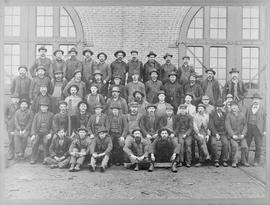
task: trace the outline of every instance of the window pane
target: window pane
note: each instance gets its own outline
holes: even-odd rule
[[[188,33],[188,38],[195,38],[199,39],[203,38],[203,9],[200,9],[197,13],[193,18],[189,26]],[[75,34],[75,30],[74,28],[74,32]],[[71,32],[70,34],[72,34]],[[71,22],[71,19],[70,20]]]
[[[219,8],[219,17],[223,17],[224,18],[225,17],[226,19],[226,8]]]
[[[211,19],[211,28],[218,28],[218,19]]]
[[[259,8],[257,7],[252,7],[250,12],[252,17],[258,18],[259,16]]]
[[[212,17],[218,17],[218,9],[216,8],[211,8],[211,12],[210,10],[211,14],[210,12],[211,16]]]
[[[260,28],[259,21],[259,8],[257,7],[243,7],[242,28],[243,38],[244,39],[253,39],[251,40],[259,39],[259,26]]]
[[[250,51],[250,56],[253,58],[258,58],[259,56],[259,52],[258,48],[251,48]]]
[[[243,29],[243,39],[248,39],[252,38],[250,37],[251,35],[250,34],[250,30],[248,29]]]
[[[37,17],[36,15],[37,25],[36,29],[37,31],[37,36],[42,37],[52,37],[53,33],[52,31],[53,29],[53,8],[51,7],[37,7]]]
[[[242,62],[242,67],[247,68],[251,67],[250,66],[250,59],[243,59]]]
[[[250,39],[254,39],[254,40],[259,38],[259,35],[258,30],[251,29],[250,33],[251,31],[250,35]]]

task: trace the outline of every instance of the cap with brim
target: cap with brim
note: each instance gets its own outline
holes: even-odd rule
[[[92,87],[96,87],[98,89],[99,88],[97,84],[96,83],[92,83],[92,85],[91,83],[89,87],[91,90]]]
[[[119,105],[112,105],[110,109],[116,109],[120,110],[121,108],[120,109]]]
[[[156,69],[152,69],[149,71],[149,75],[150,75],[154,72],[158,74],[159,74],[157,70]]]
[[[205,109],[206,108],[204,104],[201,103],[197,105],[197,108],[202,107]]]
[[[262,98],[259,93],[254,93],[252,97],[250,98],[255,99],[262,99]]]
[[[157,92],[157,97],[162,94],[165,96],[165,91],[161,90]]]
[[[70,86],[67,91],[68,91],[68,92],[70,95],[70,91],[72,87],[75,87],[77,89],[77,93],[79,91],[79,87],[76,85],[74,84]]]
[[[180,103],[179,108],[187,108],[187,105],[185,104],[181,104]]]
[[[38,50],[39,53],[41,49],[42,50],[46,50],[44,51],[47,52],[47,49],[43,46],[41,46]]]
[[[177,73],[173,71],[169,73],[168,76],[168,77],[173,76],[171,75],[177,76]]]
[[[121,81],[122,77],[121,75],[115,75],[114,74],[113,79],[118,78],[119,78]]]
[[[42,70],[46,71],[45,67],[41,65],[40,64],[37,68],[37,71],[42,69]]]
[[[202,100],[209,100],[209,96],[205,95],[203,95],[202,98]]]
[[[139,104],[137,102],[133,101],[130,103],[129,102],[129,107],[138,107]]]
[[[86,53],[89,52],[92,56],[94,54],[92,50],[88,49],[85,49],[82,53],[84,57]]]
[[[102,72],[99,70],[95,70],[93,74],[94,76],[99,74],[99,75],[103,76]]]
[[[209,68],[205,70],[206,73],[211,72],[215,75],[217,73],[211,68]]]
[[[226,98],[233,98],[233,95],[231,94],[227,94]]]
[[[53,54],[55,57],[58,52],[59,52],[63,53],[61,54],[64,55],[64,51],[60,49],[56,50],[53,52]]]
[[[158,131],[158,135],[160,135],[162,131],[167,131],[169,135],[173,132],[173,131],[169,129],[164,127],[164,128],[159,129]]]
[[[138,128],[134,128],[136,129],[133,129],[131,133],[134,134],[134,132],[139,131],[142,133],[142,130]]]
[[[58,69],[53,71],[55,75],[56,74],[62,73],[63,75],[63,70]]]
[[[137,50],[133,50],[129,53],[133,54],[131,53],[137,53],[138,55],[138,51]]]
[[[166,106],[166,110],[174,110],[174,108],[171,104],[167,104]]]
[[[151,50],[147,56],[148,57],[150,57],[152,55],[155,57],[158,55],[156,54],[152,51]]]
[[[67,106],[68,105],[66,101],[62,100],[61,99],[58,103],[59,106],[63,104]]]
[[[126,54],[123,50],[119,50],[115,52],[114,55],[116,58],[118,54],[121,53],[123,54],[123,58],[124,56],[125,58]]]
[[[229,71],[230,74],[235,72],[239,73],[240,71],[236,68],[232,68],[230,72]]]
[[[23,98],[23,99],[20,100],[19,103],[20,104],[24,102],[28,104],[29,107],[30,103],[29,100]]]
[[[82,104],[85,104],[88,110],[89,106],[87,102],[88,101],[83,100],[79,102],[77,106],[78,110],[79,108]]]
[[[193,94],[188,92],[187,92],[185,96],[191,96],[189,97],[193,98]]]
[[[107,54],[103,53],[105,52],[100,52],[97,56],[98,60],[100,56],[100,55],[104,55],[106,61],[107,57]]]
[[[133,96],[135,99],[136,94],[139,93],[140,93],[142,97],[144,97],[144,93],[143,93],[140,91],[137,90],[133,92]]]
[[[169,55],[172,59],[173,55],[169,53],[167,53],[162,57],[165,59],[166,59]]]
[[[41,106],[49,106],[49,102],[47,100],[43,100],[38,104]]]
[[[28,69],[26,65],[22,65],[18,67],[18,71],[19,70],[22,68],[24,68],[27,72],[28,70]]]
[[[73,76],[77,75],[75,74],[78,73],[80,72],[81,73],[83,72],[79,69],[77,69],[73,72]]]
[[[154,104],[149,104],[146,106],[146,110],[151,107],[155,107],[153,108],[157,109],[157,106]]]
[[[190,57],[188,56],[183,56],[182,59],[183,61],[186,57],[187,58],[190,60]]]
[[[84,131],[88,132],[88,131],[85,126],[82,126],[77,129],[78,133],[80,130],[84,130]]]
[[[100,134],[98,133],[104,132],[102,133],[107,133],[109,131],[104,127],[100,127],[102,128],[98,129],[97,133]]]
[[[111,92],[120,92],[120,88],[118,86],[114,86],[114,88],[113,86]]]
[[[71,52],[75,52],[77,56],[78,52],[75,48],[71,48],[68,52],[69,55]]]
[[[94,106],[94,109],[99,109],[97,108],[103,109],[103,105],[99,104],[98,104]]]

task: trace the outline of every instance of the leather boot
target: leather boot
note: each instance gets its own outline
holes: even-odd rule
[[[171,171],[175,173],[178,172],[176,165],[176,163],[175,161],[172,165]]]
[[[150,168],[149,166],[148,172],[152,172],[154,169],[154,164],[152,163],[150,163]]]
[[[76,165],[72,164],[71,165],[69,169],[70,172],[73,172],[74,170],[74,166]]]
[[[139,166],[137,162],[135,165],[134,171],[139,171]]]

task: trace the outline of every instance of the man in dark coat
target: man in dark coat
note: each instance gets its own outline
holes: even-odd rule
[[[254,137],[256,151],[255,149],[255,151],[254,164],[252,165],[257,166],[258,166],[260,162],[261,156],[261,152],[263,140],[263,138],[266,134],[266,112],[261,102],[262,98],[258,93],[254,93],[252,97],[253,101],[251,107],[248,108],[246,112],[247,126],[247,137],[246,135],[247,140],[247,144],[249,148]]]
[[[193,74],[195,71],[193,66],[189,65],[190,58],[189,56],[185,56],[182,58],[184,62],[183,64],[178,71],[178,75],[179,81],[184,87],[188,82],[189,78],[192,72]]]
[[[119,50],[115,52],[114,55],[117,59],[111,63],[110,67],[111,67],[112,76],[116,75],[120,75],[121,77],[121,84],[124,85],[125,85],[126,81],[126,75],[128,71],[128,67],[126,63],[123,60],[123,59],[126,55],[125,51]]]
[[[155,103],[155,98],[157,95],[158,91],[160,91],[161,90],[163,85],[161,81],[159,80],[158,79],[158,71],[155,69],[153,69],[149,71],[150,79],[145,84],[146,98],[147,102],[151,103]]]
[[[29,92],[31,84],[31,79],[27,76],[28,68],[25,66],[19,66],[18,68],[19,76],[18,76],[12,81],[11,92],[12,95],[16,95],[21,99],[30,99],[29,94]]]
[[[176,116],[174,114],[174,109],[172,105],[168,104],[166,106],[165,114],[160,116],[159,115],[158,122],[158,129],[160,129],[164,127],[165,127],[171,130],[174,130],[174,124],[176,123],[175,120]],[[173,134],[172,132],[173,136],[170,137],[174,137],[174,132]]]
[[[119,87],[120,93],[120,97],[124,98],[127,102],[126,89],[125,85],[121,84],[122,78],[120,75],[115,75],[112,77],[112,81],[108,88],[108,92],[106,100],[107,99],[112,97],[112,88],[116,86]]]
[[[88,111],[89,106],[88,105],[86,101],[83,100],[79,102],[77,106],[78,110],[77,114],[73,117],[72,122],[72,130],[76,130],[81,127],[83,126],[86,127],[90,117],[90,113]]]
[[[114,105],[117,104],[120,108],[122,114],[127,114],[128,112],[128,108],[126,100],[124,98],[120,97],[120,90],[118,86],[114,86],[113,88],[112,86],[112,97],[107,100],[107,105],[105,109],[105,111],[107,114],[111,113],[111,107],[114,103]]]
[[[52,125],[52,131],[54,134],[57,133],[58,130],[63,129],[64,129],[65,132],[69,130],[69,121],[67,109],[68,104],[63,99],[61,102],[60,100],[58,104],[59,108],[59,113],[58,113],[53,116]],[[66,133],[69,135],[72,133]]]
[[[50,76],[52,80],[54,78],[54,74],[57,72],[62,72],[63,74],[64,79],[66,75],[66,63],[63,59],[62,57],[64,54],[64,52],[65,51],[57,49],[59,50],[54,51],[53,56],[54,54],[55,58],[52,62],[51,65],[50,73],[51,71]]]
[[[156,69],[159,75],[160,78],[160,73],[161,67],[160,63],[158,63],[155,59],[157,55],[158,54],[156,54],[152,51],[150,51],[148,55],[147,54],[148,60],[144,65],[143,74],[143,82],[146,83],[149,79],[150,81],[150,76],[149,74],[152,69]]]
[[[82,70],[82,65],[81,61],[76,58],[78,57],[76,57],[78,53],[76,49],[75,48],[71,48],[69,52],[68,50],[68,54],[70,55],[70,58],[66,60],[66,65],[67,67],[66,72],[66,76],[65,76],[68,82],[72,79],[74,75],[74,71],[77,70],[83,71]]]
[[[229,143],[228,136],[225,125],[226,114],[223,110],[224,105],[221,100],[220,100],[216,102],[215,109],[210,115],[209,118],[209,128],[211,132],[210,139],[211,145],[212,159],[215,163],[215,167],[219,167],[219,161],[221,161],[223,166],[226,167],[229,165],[227,163],[228,159]],[[221,143],[221,151],[220,160],[218,157],[218,141],[222,142]]]
[[[191,73],[188,83],[185,84],[184,89],[184,94],[186,95],[188,93],[192,94],[192,103],[195,107],[196,106],[201,102],[203,94],[204,93],[202,88],[200,84],[196,81],[196,75],[195,73]]]
[[[106,170],[111,154],[113,147],[112,139],[111,138],[108,134],[108,130],[104,127],[100,127],[95,138],[90,146],[90,150],[91,160],[89,166],[90,171],[94,172],[96,168],[96,164],[99,163],[100,163],[100,172],[104,172]]]
[[[43,102],[44,100],[49,102],[49,104],[48,111],[53,112],[53,106],[54,102],[53,99],[48,93],[46,85],[40,85],[40,91],[39,93],[33,101],[33,103],[31,107],[31,108],[34,113],[37,113],[39,111],[40,107],[40,102]]]
[[[82,62],[82,79],[86,84],[90,79],[91,81],[93,73],[96,69],[96,64],[97,64],[93,58],[92,59],[93,54],[94,54],[92,50],[88,49],[85,49],[82,53],[84,57],[84,60]]]
[[[45,70],[45,75],[49,77],[50,77],[51,71],[51,60],[48,58],[46,56],[47,49],[43,46],[42,46],[38,49],[39,55],[39,56],[35,61],[33,65],[30,69],[30,73],[33,78],[36,76],[37,69],[39,66],[43,66]]]
[[[220,99],[221,95],[219,83],[215,78],[214,80],[214,75],[217,73],[212,69],[206,69],[207,77],[202,83],[202,87],[204,92],[205,93],[203,94],[208,96],[210,100],[210,104],[215,105],[216,101]]]
[[[160,78],[163,84],[164,84],[169,81],[168,77],[171,72],[177,72],[177,69],[175,65],[171,63],[171,62],[173,55],[169,53],[166,53],[163,58],[166,62],[161,66],[160,74]]]
[[[132,80],[132,76],[135,72],[139,74],[138,80],[141,81],[142,81],[143,65],[143,64],[138,58],[138,51],[134,50],[133,49],[130,53],[132,57],[128,62],[127,64],[128,68],[128,76],[127,83],[131,82]]]
[[[186,167],[190,168],[191,164],[192,157],[191,153],[192,153],[191,147],[193,138],[192,134],[193,128],[193,120],[191,116],[187,113],[187,105],[185,104],[180,104],[179,107],[179,114],[177,114],[174,120],[173,128],[176,137],[180,146],[179,161],[179,166],[182,166],[182,164],[185,160]],[[184,152],[186,157],[184,161]]]
[[[172,172],[177,172],[177,168],[176,166],[178,159],[178,155],[180,151],[180,146],[178,143],[176,138],[173,138],[169,137],[172,131],[166,128],[163,128],[158,131],[158,135],[157,137],[150,146],[149,150],[151,163],[149,168],[148,171],[151,172],[154,170],[154,163],[157,162],[172,162],[171,169]]]
[[[109,80],[110,82],[112,76],[111,71],[110,65],[107,62],[106,64],[107,55],[103,52],[102,52],[98,54],[97,57],[99,60],[99,61],[96,66],[96,70],[100,71],[102,73],[102,77],[103,83],[107,85],[108,88]]]

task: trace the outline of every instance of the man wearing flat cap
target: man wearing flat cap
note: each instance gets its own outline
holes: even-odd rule
[[[79,86],[78,87],[79,89],[77,95],[82,98],[84,98],[84,97],[86,93],[86,86],[85,82],[82,81],[82,71],[80,69],[76,69],[78,70],[75,70],[73,74],[73,78],[68,82],[63,91],[64,96],[67,97],[68,95],[68,89],[73,85]]]
[[[189,65],[190,59],[190,57],[189,56],[185,56],[182,58],[184,62],[183,61],[183,65],[179,68],[178,73],[178,79],[179,79],[181,84],[182,84],[184,87],[187,82],[188,84],[189,76],[192,75],[190,74],[195,72],[195,71],[193,66]]]
[[[66,75],[66,63],[63,59],[64,51],[59,49],[57,50],[55,50],[53,54],[55,57],[52,62],[51,64],[51,68],[50,71],[51,71],[50,76],[53,80],[54,77],[54,74],[57,72],[62,72],[63,74],[64,79]]]
[[[206,68],[207,78],[202,82],[202,86],[205,96],[206,94],[209,98],[209,103],[213,105],[215,105],[215,102],[221,98],[221,93],[219,83],[214,77],[214,75],[217,73],[211,68],[207,69]]]
[[[149,71],[150,79],[145,84],[146,96],[146,100],[150,103],[155,103],[155,99],[157,95],[158,91],[160,91],[163,85],[161,81],[159,80],[158,79],[158,71],[155,69],[153,69]]]
[[[258,166],[261,160],[261,153],[263,142],[263,138],[266,134],[266,112],[261,102],[262,98],[258,93],[254,93],[252,97],[252,102],[251,106],[247,109],[246,113],[247,123],[247,144],[249,148],[254,137],[256,151],[255,149],[255,154],[253,166]]]
[[[68,82],[74,77],[74,72],[75,70],[79,70],[82,71],[82,62],[79,60],[78,60],[77,56],[78,52],[75,48],[71,48],[68,52],[68,53],[70,57],[70,59],[69,57],[66,61],[67,70],[66,68],[66,76],[65,76]]]
[[[120,75],[121,77],[121,84],[125,86],[126,80],[127,75],[126,77],[128,71],[128,67],[126,63],[123,60],[123,59],[126,55],[126,54],[123,50],[119,50],[115,52],[114,55],[116,58],[116,60],[112,62],[110,66],[111,68],[112,76],[116,75]]]
[[[223,88],[223,94],[222,92],[223,99],[225,99],[227,95],[228,94],[234,95],[233,96],[233,100],[240,102],[240,107],[247,93],[247,90],[243,81],[239,79],[239,75],[240,71],[236,68],[232,68],[230,72],[229,72],[231,75],[231,79],[228,81],[226,83]]]
[[[138,51],[136,50],[132,50],[130,53],[132,58],[129,60],[127,65],[128,67],[128,76],[127,83],[131,82],[132,80],[132,76],[135,72],[136,73],[139,75],[138,80],[141,81],[142,81],[143,65],[143,64],[138,58]]]
[[[127,114],[128,112],[128,108],[126,100],[124,98],[120,97],[120,90],[118,86],[113,86],[112,89],[111,94],[112,92],[112,97],[107,100],[107,104],[105,110],[105,111],[107,114],[111,113],[111,107],[113,104],[117,104],[119,106],[120,110],[121,113],[123,114]]]
[[[43,66],[45,71],[45,75],[49,77],[50,77],[51,71],[51,60],[48,58],[46,56],[47,49],[43,46],[42,45],[39,49],[38,47],[39,56],[35,61],[31,68],[29,69],[31,70],[29,70],[32,77],[33,79],[36,75],[36,74],[38,66]]]
[[[31,84],[31,79],[27,76],[28,68],[25,66],[23,65],[18,67],[18,71],[19,75],[14,79],[12,80],[11,89],[11,95],[16,95],[21,99],[30,99],[29,94],[29,92]]]
[[[172,105],[168,103],[164,100],[166,99],[165,91],[161,90],[157,93],[157,103],[155,104],[157,108],[156,113],[157,116],[160,117],[164,115],[166,115],[166,110],[169,105]]]
[[[93,58],[92,59],[93,54],[94,54],[92,50],[88,49],[85,49],[82,53],[84,57],[84,60],[82,62],[82,80],[86,83],[90,80],[92,80],[93,74],[93,73],[96,69],[96,64],[97,64]]]
[[[173,55],[169,53],[166,53],[163,58],[164,58],[165,62],[161,67],[160,74],[160,78],[163,84],[165,84],[169,79],[168,75],[172,72],[177,72],[177,69],[175,65],[171,63],[171,62]]]
[[[160,63],[155,60],[155,59],[157,55],[158,54],[156,54],[152,51],[151,51],[147,54],[148,60],[144,65],[143,74],[143,82],[146,83],[149,79],[150,81],[150,74],[149,76],[150,70],[155,69],[157,70],[159,77],[158,75],[158,79],[160,79],[160,73],[161,67]]]

